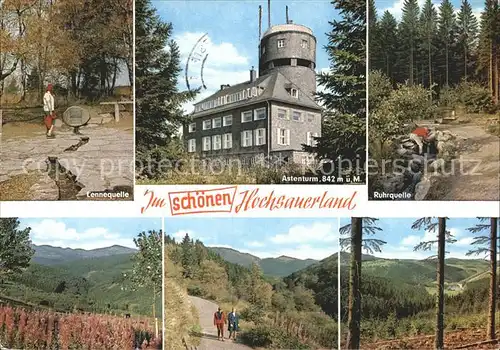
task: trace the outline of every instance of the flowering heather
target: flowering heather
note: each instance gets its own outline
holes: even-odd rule
[[[93,349],[112,350],[118,350],[135,349],[137,345],[142,345],[141,349],[157,349],[162,340],[154,338],[154,328],[150,326],[148,320],[135,318],[122,318],[114,316],[94,314],[65,314],[48,311],[37,311],[5,306],[0,306],[0,343],[4,346],[16,348],[51,349],[70,350],[76,349],[89,350]]]

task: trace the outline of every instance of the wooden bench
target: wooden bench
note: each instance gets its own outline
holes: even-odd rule
[[[114,105],[115,117],[115,122],[118,122],[120,119],[119,114],[120,110],[119,106],[122,105],[128,104],[132,104],[135,102],[131,101],[116,101],[114,102],[102,102],[99,104],[104,105]]]

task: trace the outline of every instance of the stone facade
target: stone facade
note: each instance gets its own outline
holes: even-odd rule
[[[272,26],[262,37],[260,48],[259,67],[259,78],[252,67],[249,81],[232,86],[222,86],[218,92],[196,104],[191,123],[184,126],[183,133],[186,149],[190,153],[208,159],[240,159],[243,163],[252,164],[267,158],[276,158],[290,162],[304,163],[310,160],[310,155],[302,150],[304,144],[312,145],[315,137],[321,136],[322,108],[315,103],[313,95],[316,90],[315,64],[316,48],[316,40],[309,28],[294,24]],[[226,123],[230,118],[232,123]]]

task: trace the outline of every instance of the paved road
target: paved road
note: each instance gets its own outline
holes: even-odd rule
[[[218,306],[216,303],[196,297],[190,296],[191,301],[198,311],[200,326],[204,335],[201,339],[200,345],[197,348],[197,350],[235,350],[252,349],[249,347],[241,344],[235,343],[231,340],[225,339],[224,342],[217,340],[217,331],[213,323],[213,315],[215,311],[217,311]],[[228,335],[226,327],[225,334],[226,338]]]

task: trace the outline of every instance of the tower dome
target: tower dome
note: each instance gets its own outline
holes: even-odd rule
[[[312,96],[316,89],[316,76],[315,72],[316,62],[316,39],[311,29],[302,25],[291,23],[271,26],[261,37],[259,51],[259,76],[278,71],[300,88],[303,92]]]

